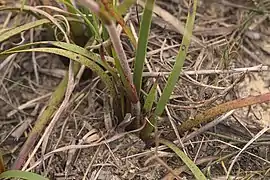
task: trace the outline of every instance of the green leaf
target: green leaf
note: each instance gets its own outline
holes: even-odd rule
[[[68,8],[71,13],[76,13],[80,15],[83,20],[84,20],[87,25],[88,29],[90,30],[92,34],[94,34],[97,39],[99,37],[99,33],[98,32],[91,22],[89,20],[82,12],[72,5],[70,1],[64,0],[58,0],[61,2],[65,4]]]
[[[0,179],[15,178],[23,179],[28,180],[49,180],[49,179],[37,174],[31,172],[27,172],[18,170],[8,170],[10,171],[6,171],[0,174]]]
[[[186,165],[191,171],[197,180],[207,180],[207,178],[205,176],[192,160],[182,151],[175,145],[169,141],[168,141],[164,139],[160,139],[160,143],[161,143],[167,146],[175,152],[178,156]]]
[[[156,81],[151,88],[149,93],[145,101],[144,106],[143,108],[146,113],[149,113],[152,109],[153,104],[155,101],[156,94],[157,90],[157,85],[158,85],[157,81]]]
[[[138,43],[135,60],[134,76],[133,77],[134,85],[135,85],[138,96],[139,96],[141,88],[142,80],[142,75],[144,67],[144,62],[146,55],[148,40],[150,29],[152,17],[153,8],[155,1],[156,0],[147,0],[146,3],[143,14],[142,21],[140,27]]]
[[[6,31],[0,35],[0,42],[2,42],[6,40],[15,35],[25,31],[44,24],[50,23],[50,20],[46,19],[42,19],[40,20],[34,21],[18,27],[14,28],[11,29]]]
[[[145,101],[144,106],[143,108],[145,113],[148,114],[152,111],[152,107],[155,101],[156,96],[157,92],[157,85],[158,85],[157,81],[156,81],[151,88],[149,93]],[[152,131],[154,127],[152,126],[154,125],[148,122],[147,122],[145,126],[141,131],[140,134],[140,138],[147,141],[149,139],[147,139],[149,135]],[[155,116],[151,115],[150,116],[150,122],[152,122],[154,121],[153,118],[157,118]]]
[[[27,52],[40,52],[51,53],[67,57],[68,58],[78,62],[84,65],[89,68],[99,76],[107,86],[113,98],[114,97],[116,96],[116,91],[114,85],[111,80],[109,76],[109,75],[106,74],[103,69],[94,62],[84,56],[81,55],[77,53],[72,52],[67,50],[56,48],[31,48],[33,49],[28,49],[13,51],[5,51],[0,53],[0,55],[4,55],[16,53]]]
[[[152,131],[153,131],[153,126],[156,126],[157,122],[157,118],[155,117],[161,116],[169,99],[178,80],[181,73],[182,69],[190,43],[195,19],[197,4],[197,0],[194,0],[193,3],[190,3],[190,8],[189,6],[187,21],[183,38],[176,60],[175,64],[166,84],[162,94],[157,104],[157,106],[154,113],[154,117],[150,119],[150,124],[153,124],[150,126],[145,126],[152,129],[151,131],[146,131],[147,134],[142,135],[145,137],[149,137],[151,132]]]
[[[114,68],[111,67],[106,61],[102,61],[99,55],[96,54],[86,49],[75,44],[65,43],[67,42],[53,41],[39,41],[41,42],[37,42],[25,44],[12,48],[9,49],[4,52],[15,51],[16,51],[28,48],[32,46],[43,44],[53,45],[60,48],[76,53],[77,53],[90,59],[94,61],[103,67],[107,70],[112,74],[114,74],[116,73]]]
[[[194,0],[194,2],[190,4],[194,6],[190,7],[189,8],[188,15],[186,24],[185,31],[181,45],[172,71],[169,77],[165,87],[161,96],[158,102],[157,107],[155,113],[156,116],[160,116],[163,112],[166,105],[169,99],[178,80],[185,60],[186,56],[190,43],[195,19],[197,4],[197,0]]]

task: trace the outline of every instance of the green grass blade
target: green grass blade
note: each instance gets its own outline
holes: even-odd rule
[[[28,52],[40,52],[51,53],[67,57],[68,58],[78,62],[84,65],[89,68],[99,76],[107,86],[113,98],[114,97],[116,96],[116,91],[114,85],[111,80],[109,75],[107,75],[101,67],[94,62],[84,56],[81,55],[73,52],[62,49],[56,48],[33,48],[31,49],[27,49],[15,51],[5,51],[1,53],[0,54],[1,55],[11,54],[15,53]]]
[[[162,94],[157,104],[157,106],[154,112],[154,117],[153,115],[150,119],[150,123],[146,124],[145,128],[142,130],[144,134],[141,134],[141,137],[144,137],[144,141],[151,137],[150,136],[150,135],[154,128],[157,124],[157,117],[162,115],[163,112],[168,101],[179,78],[186,56],[190,43],[195,19],[197,4],[197,0],[190,0],[190,5],[188,13],[188,15],[183,38],[173,69],[169,77]]]
[[[49,179],[37,174],[30,172],[23,171],[17,170],[8,170],[10,171],[6,171],[0,174],[0,179],[18,178],[20,179],[31,180],[49,180]]]
[[[139,97],[142,81],[142,76],[144,64],[144,62],[146,55],[148,40],[150,29],[152,17],[153,8],[154,6],[155,0],[147,0],[146,3],[143,14],[142,21],[140,27],[138,43],[135,60],[135,66],[133,79],[136,90]]]
[[[151,88],[149,93],[145,101],[143,109],[146,114],[146,115],[150,113],[152,109],[153,105],[154,104],[157,93],[157,89],[158,85],[157,81],[156,81]],[[151,123],[146,123],[145,127],[141,130],[140,135],[141,139],[147,141],[148,135],[152,132],[153,126]],[[150,114],[150,122],[151,122],[155,121],[152,119],[156,117]]]
[[[102,61],[100,56],[86,49],[74,44],[64,43],[66,42],[52,41],[48,41],[48,44],[51,44],[58,47],[74,52],[84,56],[94,61],[102,66],[111,73],[115,73],[115,71],[106,61]]]
[[[160,116],[163,112],[166,105],[179,78],[186,56],[190,43],[195,19],[197,4],[197,0],[193,0],[193,3],[190,3],[191,6],[189,8],[186,26],[185,31],[182,42],[180,47],[179,52],[176,58],[176,62],[175,63],[172,71],[168,79],[168,81],[158,102],[157,107],[155,111],[155,116]]]
[[[95,37],[97,38],[99,37],[99,33],[98,32],[94,26],[84,14],[70,3],[70,1],[64,0],[58,0],[61,2],[65,4],[68,8],[71,13],[76,13],[81,16],[81,17],[85,22],[86,23],[88,28]]]
[[[160,143],[161,143],[167,146],[175,152],[178,156],[186,165],[191,171],[197,180],[207,180],[207,178],[205,176],[192,160],[182,151],[175,145],[169,141],[168,141],[164,139],[160,139]]]
[[[6,40],[15,35],[25,31],[36,27],[47,23],[51,23],[50,20],[46,19],[42,19],[40,20],[34,21],[18,27],[14,28],[11,29],[6,31],[2,34],[0,36],[0,42],[2,42]]]
[[[172,71],[168,79],[168,81],[158,102],[157,107],[154,113],[156,117],[157,116],[161,116],[169,99],[178,80],[183,66],[190,43],[195,19],[197,4],[197,0],[193,0],[190,4],[185,31],[182,42],[180,47],[179,52],[176,58],[176,62],[175,63]],[[150,122],[155,125],[156,125],[156,118],[153,118],[154,122]]]
[[[97,54],[87,50],[86,49],[75,44],[65,43],[67,42],[53,41],[42,41],[38,42],[24,44],[7,50],[5,52],[22,50],[23,49],[29,48],[33,46],[44,44],[49,45],[53,45],[60,48],[76,53],[77,53],[90,59],[97,63],[103,67],[107,70],[112,74],[116,74],[115,69],[110,66],[106,61],[102,61],[99,55],[97,55]]]
[[[143,108],[146,113],[149,113],[152,109],[153,104],[155,101],[157,90],[157,85],[158,85],[157,81],[156,81],[151,88],[149,93],[145,101],[144,106]]]

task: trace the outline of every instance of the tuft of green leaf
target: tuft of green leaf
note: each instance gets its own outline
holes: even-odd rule
[[[144,137],[149,137],[151,132],[153,131],[153,125],[156,126],[157,122],[157,118],[155,117],[161,116],[163,112],[177,82],[181,73],[182,69],[186,56],[190,43],[195,19],[197,4],[197,0],[191,0],[188,12],[187,22],[186,23],[185,30],[181,45],[172,71],[169,77],[162,94],[157,104],[157,106],[154,113],[154,117],[150,119],[150,123],[146,124],[145,128],[149,129],[146,133],[145,131]]]

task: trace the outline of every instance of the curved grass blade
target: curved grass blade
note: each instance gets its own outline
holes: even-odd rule
[[[20,5],[16,5],[15,3],[15,6],[0,6],[0,11],[10,11],[8,12],[12,11],[16,12],[20,12],[24,11],[32,15],[38,19],[41,19],[41,17],[33,12],[29,10],[22,9],[22,6]]]
[[[63,10],[59,8],[55,7],[51,8],[56,11],[58,13],[65,16],[65,18],[69,21],[79,22],[82,23],[82,21],[76,17],[78,16],[74,14]],[[0,11],[8,11],[21,12],[21,7],[23,6],[19,5],[16,5],[15,3],[15,6],[0,6]],[[32,15],[38,19],[41,19],[41,16],[32,11],[28,9],[23,9],[24,12],[28,12],[27,13]],[[39,6],[38,8],[42,7],[43,6]],[[67,17],[67,16],[71,16],[72,17]]]
[[[6,40],[15,35],[25,31],[36,27],[44,24],[51,23],[50,20],[46,19],[39,19],[41,20],[34,21],[23,25],[18,27],[16,27],[6,31],[0,35],[0,42],[2,42]]]
[[[109,65],[105,62],[107,61],[102,61],[100,57],[94,53],[84,48],[77,45],[63,42],[55,41],[46,41],[45,43],[53,45],[57,47],[59,47],[70,51],[73,52],[77,53],[90,59],[101,65],[107,69],[108,68],[108,70],[112,70],[112,68],[109,68]]]
[[[76,53],[77,53],[90,59],[97,63],[103,67],[107,70],[115,77],[117,76],[116,74],[116,70],[107,63],[107,61],[102,61],[100,56],[75,44],[72,44],[64,42],[56,41],[42,41],[38,42],[30,43],[25,44],[12,48],[9,49],[4,52],[15,51],[16,51],[28,48],[32,46],[43,44],[53,45],[60,48]]]
[[[147,0],[146,3],[143,14],[142,21],[140,27],[138,43],[135,60],[135,66],[133,78],[134,84],[135,85],[138,96],[140,95],[141,86],[142,82],[142,75],[144,67],[144,62],[146,55],[148,40],[152,18],[153,9],[155,1],[156,0]]]
[[[0,174],[0,179],[4,179],[15,178],[29,180],[49,180],[49,179],[37,174],[30,172],[23,171],[17,170],[8,170],[10,171],[6,171]]]
[[[29,11],[40,15],[45,17],[49,20],[62,32],[64,37],[66,41],[70,41],[69,40],[68,36],[65,31],[57,20],[56,18],[45,11],[42,10],[35,7],[26,5],[23,6],[17,5],[14,6],[20,6],[20,8],[23,8],[21,10]]]
[[[75,13],[76,13],[81,16],[87,25],[88,28],[97,39],[99,36],[99,35],[97,31],[93,25],[85,15],[79,10],[70,3],[70,1],[64,0],[58,0],[61,2],[65,4],[70,10],[70,12]]]
[[[11,54],[15,53],[28,52],[40,52],[51,53],[67,57],[68,58],[78,62],[84,65],[89,68],[94,72],[101,78],[108,88],[110,92],[112,97],[115,97],[116,95],[116,91],[114,85],[111,80],[109,76],[105,73],[103,69],[95,63],[89,59],[81,55],[67,50],[56,48],[33,48],[31,49],[27,49],[15,51],[5,51],[1,53],[0,54],[1,55]]]
[[[197,180],[207,180],[207,178],[205,176],[192,160],[182,151],[175,145],[169,141],[164,139],[160,139],[159,142],[167,146],[175,152],[178,156],[186,165],[191,171]]]
[[[183,66],[190,43],[195,19],[197,4],[197,0],[190,0],[190,4],[188,12],[187,22],[185,27],[185,31],[181,45],[172,71],[169,77],[162,94],[157,104],[157,106],[154,113],[154,117],[150,119],[150,123],[147,123],[145,127],[150,129],[152,130],[147,132],[148,135],[144,135],[145,137],[149,137],[151,132],[153,131],[153,127],[152,125],[156,126],[157,122],[157,116],[161,116],[169,99],[178,80]]]

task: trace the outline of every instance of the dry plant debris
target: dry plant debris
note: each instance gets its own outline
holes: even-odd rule
[[[164,114],[158,124],[158,134],[176,143],[200,168],[205,174],[214,179],[226,179],[229,167],[237,154],[245,147],[245,151],[241,152],[230,170],[232,176],[236,179],[270,179],[269,141],[270,137],[268,130],[259,136],[256,136],[263,127],[269,126],[270,116],[270,103],[265,103],[235,110],[229,116],[215,124],[201,130],[190,132],[183,137],[179,137],[175,132],[170,122],[180,124],[185,120],[213,106],[233,99],[246,97],[250,95],[258,95],[270,92],[270,20],[269,16],[270,8],[270,1],[262,0],[239,1],[227,0],[201,0],[199,2],[192,42],[181,79],[176,87]],[[58,180],[65,179],[174,179],[172,173],[178,175],[180,179],[192,179],[191,174],[177,156],[163,146],[146,149],[144,142],[134,134],[125,132],[121,129],[111,130],[116,120],[109,113],[109,107],[104,108],[107,96],[101,89],[99,79],[93,77],[78,83],[65,110],[54,125],[50,133],[46,134],[45,141],[41,142],[40,148],[36,148],[29,158],[24,168]],[[63,65],[59,56],[42,53],[25,53],[12,55],[0,61],[0,150],[4,155],[4,161],[10,166],[26,138],[35,120],[43,109],[51,94],[63,76],[67,68]],[[150,36],[147,57],[147,63],[148,71],[143,74],[151,82],[152,78],[159,77],[159,89],[163,88],[168,74],[171,70],[180,45],[187,11],[187,1],[168,0],[156,2]],[[21,43],[45,40],[48,36],[48,32],[40,28],[25,32],[1,44],[1,50]],[[23,13],[19,14],[11,11],[0,13],[1,33],[9,28],[33,21],[33,17]],[[139,5],[130,9],[128,22],[138,33],[137,10],[140,17],[141,10]],[[132,62],[134,58],[130,45],[124,44],[128,57],[128,61]],[[43,1],[44,5],[59,5],[53,1]],[[29,5],[40,5],[38,1],[31,0]],[[168,166],[155,160],[156,156]],[[9,5],[10,1],[4,1],[3,5]],[[248,144],[253,138],[257,138],[252,143]],[[54,13],[51,9],[47,13]],[[139,0],[140,5],[144,2]]]

